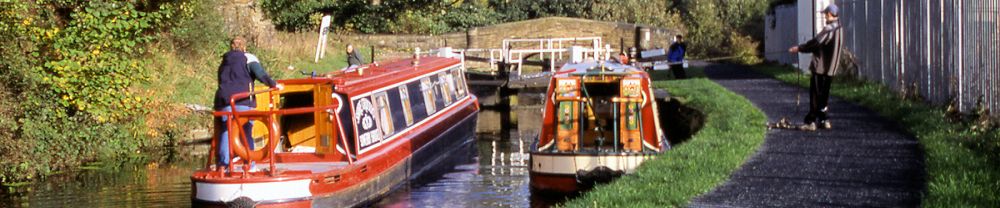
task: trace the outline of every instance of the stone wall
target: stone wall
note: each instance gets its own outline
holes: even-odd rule
[[[254,43],[266,45],[270,44],[274,37],[276,29],[270,20],[266,16],[255,0],[224,0],[219,3],[217,8],[225,23],[225,33],[232,35],[239,35],[245,37]]]
[[[627,47],[631,47],[635,44],[638,28],[642,27],[650,29],[650,47],[667,47],[673,35],[681,33],[681,31],[674,29],[649,27],[641,25],[560,17],[550,17],[474,28],[466,31],[449,33],[437,35],[333,35],[331,38],[338,42],[351,43],[358,45],[371,45],[390,50],[408,49],[419,47],[424,49],[445,47],[462,48],[501,48],[502,40],[510,38],[559,38],[600,36],[606,44],[611,44],[614,49],[619,49],[622,39]],[[473,40],[470,47],[468,40]]]

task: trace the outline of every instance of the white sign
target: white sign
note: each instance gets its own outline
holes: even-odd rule
[[[319,31],[319,37],[318,44],[316,50],[316,54],[314,62],[318,62],[322,58],[325,56],[325,51],[327,40],[327,36],[331,22],[331,15],[326,15],[322,17],[320,30]]]

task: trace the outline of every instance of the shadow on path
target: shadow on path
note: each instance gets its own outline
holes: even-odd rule
[[[830,102],[830,113],[833,129],[813,132],[778,129],[769,130],[761,147],[723,184],[693,200],[689,206],[696,207],[828,207],[832,206],[871,207],[919,207],[926,184],[926,175],[923,149],[914,137],[906,133],[894,122],[880,117],[876,112],[834,97]],[[785,117],[798,124],[808,111],[808,90],[784,83],[741,66],[727,65],[709,65],[704,71],[709,78],[730,90],[744,96],[767,115],[769,122],[775,122]],[[802,103],[796,104],[796,95],[802,96]]]

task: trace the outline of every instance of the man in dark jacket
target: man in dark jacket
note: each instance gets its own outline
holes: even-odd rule
[[[668,57],[669,67],[670,71],[672,71],[676,79],[686,79],[686,74],[685,70],[683,67],[683,63],[686,53],[686,45],[683,41],[683,35],[676,35],[673,43],[669,47]]]
[[[348,63],[348,68],[353,68],[359,66],[363,64],[363,58],[359,52],[350,44],[348,44],[346,48],[347,59]]]
[[[813,53],[813,58],[810,65],[811,78],[810,85],[810,110],[804,121],[803,125],[799,127],[802,130],[813,131],[818,128],[829,129],[832,127],[827,115],[829,95],[832,77],[837,74],[839,65],[842,47],[842,30],[838,20],[839,9],[836,5],[831,4],[823,12],[826,18],[826,24],[823,30],[812,39],[801,45],[790,48],[788,52],[795,53]]]
[[[215,94],[214,103],[214,110],[219,111],[231,112],[235,108],[237,112],[251,110],[257,106],[252,96],[235,101],[235,105],[231,106],[228,99],[233,95],[241,93],[253,91],[254,79],[258,80],[274,88],[283,89],[282,85],[278,84],[268,76],[264,69],[255,56],[245,52],[246,48],[246,41],[240,37],[236,37],[231,42],[231,50],[223,55],[223,60],[218,69],[218,88]],[[222,127],[216,127],[221,129],[219,139],[219,148],[217,165],[220,167],[228,166],[230,161],[229,156],[229,142],[228,128]],[[252,149],[255,146],[252,138],[252,120],[242,126],[247,142],[247,146]],[[225,124],[228,120],[228,116],[221,117],[221,124]]]

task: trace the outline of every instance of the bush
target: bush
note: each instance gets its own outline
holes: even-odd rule
[[[428,14],[427,12],[418,11],[414,11],[406,11],[396,16],[395,21],[388,25],[387,31],[392,33],[413,34],[440,34],[448,31],[449,27],[444,22],[440,21],[433,15]]]
[[[318,28],[319,21],[310,21],[310,16],[318,12],[324,8],[333,6],[340,1],[302,0],[304,1],[294,0],[263,0],[259,2],[269,15],[277,28],[290,31],[298,31]]]
[[[706,57],[712,55],[725,54],[721,46],[725,37],[721,31],[725,31],[725,26],[718,14],[718,10],[716,4],[712,1],[693,1],[682,4],[685,14],[685,21],[689,29],[688,33],[685,37],[689,40],[691,49],[689,53],[694,57]]]
[[[760,43],[758,41],[754,41],[751,37],[739,34],[740,33],[731,33],[729,36],[728,43],[731,47],[729,51],[731,51],[735,57],[735,61],[742,64],[746,64],[750,65],[762,63],[762,60],[759,55],[757,48],[759,48]]]
[[[763,19],[770,1],[735,1],[713,0],[701,0],[697,1],[687,1],[679,5],[679,9],[684,13],[684,19],[688,29],[687,39],[690,40],[691,52],[694,57],[725,56],[736,56],[735,62],[746,64],[753,64],[759,62],[759,52],[762,48],[759,43],[763,38]]]
[[[490,8],[485,6],[473,4],[464,4],[451,9],[443,15],[440,19],[442,21],[448,26],[447,30],[457,30],[488,25],[500,23],[502,20],[501,14]]]
[[[14,128],[0,129],[0,140],[0,181],[5,183],[30,179],[38,175],[45,175],[78,166],[83,162],[104,158],[118,157],[134,152],[152,141],[140,133],[143,129],[144,100],[135,94],[137,84],[147,81],[146,62],[138,57],[147,52],[144,46],[152,40],[157,29],[169,25],[170,18],[176,14],[176,3],[89,1],[18,1],[11,3],[0,3],[0,44],[7,46],[15,45],[21,47],[3,47],[0,51],[4,58],[0,60],[0,82],[3,96],[9,96],[22,102],[0,106],[0,112],[5,112],[2,125],[13,124]]]
[[[216,10],[218,3],[214,1],[205,1],[200,3],[182,2],[178,4],[175,19],[174,26],[170,27],[168,35],[172,45],[179,49],[180,54],[184,54],[194,56],[214,56],[214,54],[228,49],[227,39],[229,35],[224,32],[223,21],[219,20],[223,18]]]

